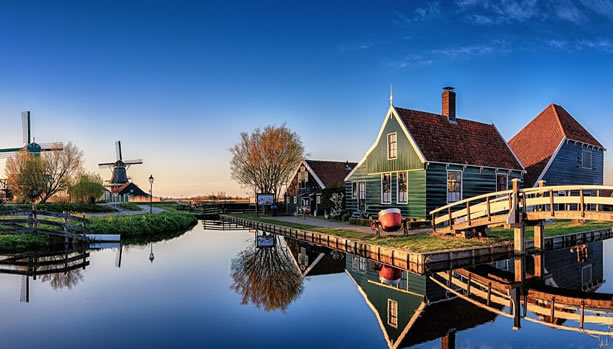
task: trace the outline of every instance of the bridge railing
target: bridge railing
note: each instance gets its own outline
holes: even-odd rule
[[[546,186],[489,193],[462,200],[431,211],[433,229],[456,230],[479,226],[512,223],[513,219],[509,219],[510,213],[519,213],[518,220],[567,219],[593,219],[613,221],[613,197],[603,195],[604,193],[613,191],[613,186],[577,185],[567,185],[563,186]]]
[[[88,231],[86,225],[88,221],[84,216],[80,217],[68,214],[66,211],[62,213],[38,210],[34,207],[34,209],[5,211],[0,211],[0,233],[6,234],[17,233],[39,233],[49,235],[61,236],[67,239],[88,239],[85,235]]]

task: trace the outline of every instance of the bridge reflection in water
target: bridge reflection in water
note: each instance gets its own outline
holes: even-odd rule
[[[39,278],[44,282],[49,282],[53,289],[67,288],[71,288],[77,285],[83,278],[82,272],[89,264],[89,259],[90,254],[85,250],[76,250],[71,248],[60,251],[42,252],[37,252],[7,256],[0,256],[0,274],[20,275],[22,279],[20,294],[20,301],[30,303],[30,279],[35,280]]]
[[[278,236],[274,247],[257,248],[256,244],[238,258],[256,254],[258,250],[267,250],[268,257],[259,259],[258,269],[263,270],[275,263],[282,265],[275,267],[283,273],[261,273],[254,275],[254,260],[242,264],[250,265],[252,275],[239,278],[240,286],[234,289],[246,297],[270,305],[279,295],[270,285],[283,285],[289,298],[282,301],[280,308],[285,309],[302,291],[303,285],[298,279],[336,273],[346,273],[376,318],[389,348],[403,348],[440,339],[442,348],[455,348],[455,338],[464,330],[494,321],[499,316],[511,318],[515,329],[520,329],[523,321],[528,321],[552,328],[579,332],[605,338],[613,335],[613,295],[596,292],[603,283],[603,241],[597,242],[475,266],[421,275],[393,268],[362,256],[341,252],[301,240]],[[289,277],[291,282],[270,279]],[[233,272],[236,282],[237,270],[233,261]],[[264,280],[269,286],[256,285]],[[261,235],[261,231],[255,231],[256,236]]]

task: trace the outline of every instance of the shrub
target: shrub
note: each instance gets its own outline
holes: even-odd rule
[[[134,237],[165,233],[173,233],[178,231],[190,229],[197,223],[196,217],[192,214],[187,212],[173,211],[165,211],[161,213],[125,216],[92,217],[88,226],[90,233],[95,234],[121,234],[122,237]]]
[[[347,212],[342,215],[342,221],[344,222],[348,222],[351,217],[351,213],[350,213]]]

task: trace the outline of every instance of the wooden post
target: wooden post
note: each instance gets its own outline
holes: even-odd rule
[[[36,206],[34,204],[33,206],[32,214],[33,224],[33,230],[36,235],[38,231],[37,218]]]
[[[523,255],[525,252],[525,227],[523,224],[518,227],[514,227],[514,253],[517,255]]]
[[[469,227],[471,226],[471,222],[470,207],[470,201],[468,201],[466,202],[467,216],[467,222]]]
[[[526,270],[525,265],[525,259],[522,255],[522,257],[516,258],[514,260],[514,278],[515,282],[522,283],[525,281]]]
[[[584,325],[584,319],[585,305],[585,301],[581,301],[581,306],[580,311],[581,309],[580,318],[580,328],[583,329]]]
[[[449,226],[451,230],[452,228],[453,230],[453,224],[451,208],[452,207],[448,207]]]
[[[554,196],[553,191],[551,188],[549,192],[550,198],[550,211],[551,217],[553,217],[555,216],[554,207]]]
[[[470,297],[470,291],[471,285],[472,273],[469,273],[468,275],[467,286],[467,290],[466,292],[468,297]]]
[[[65,211],[63,211],[63,216],[64,214],[63,221],[63,229],[65,236],[65,244],[68,244],[68,229],[66,223],[67,225],[67,212]]]
[[[552,297],[551,306],[551,323],[554,323],[555,309],[555,297]]]
[[[490,202],[490,198],[489,195],[486,199],[487,213],[488,222],[489,221],[491,221],[491,209]]]
[[[544,255],[541,253],[539,253],[534,255],[534,275],[539,278],[544,276]]]
[[[487,299],[487,304],[489,307],[491,300],[491,295],[492,283],[490,282],[488,282],[488,286]]]
[[[599,212],[600,208],[599,209],[600,205],[598,204],[596,204],[596,212]],[[596,190],[596,196],[599,197],[600,197],[600,190]]]
[[[584,194],[583,189],[580,189],[580,205],[581,217],[585,217],[585,211],[584,198]]]
[[[540,220],[538,224],[534,226],[534,248],[536,249],[543,250],[544,248],[544,223]]]

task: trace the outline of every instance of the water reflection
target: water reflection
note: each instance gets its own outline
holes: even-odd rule
[[[66,288],[70,289],[80,283],[83,279],[82,271],[89,265],[89,252],[71,249],[67,249],[63,251],[49,252],[30,252],[32,253],[0,257],[0,274],[21,275],[21,279],[20,301],[30,303],[30,279],[35,280],[40,277],[42,281],[50,284],[53,289],[59,289]]]
[[[267,311],[278,310],[285,312],[287,308],[303,291],[302,275],[294,262],[291,253],[286,246],[282,237],[274,236],[276,243],[269,247],[257,247],[257,244],[250,245],[242,251],[232,260],[231,265],[233,283],[230,288],[242,296],[242,304],[251,303]]]

